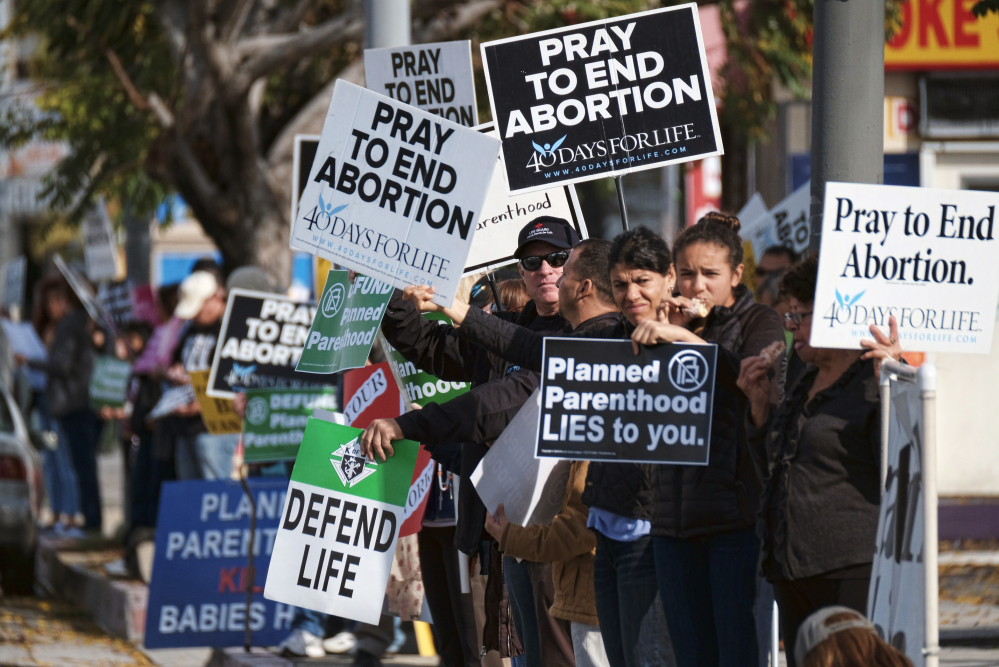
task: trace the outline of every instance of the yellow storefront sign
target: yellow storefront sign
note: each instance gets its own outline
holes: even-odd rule
[[[982,18],[976,18],[970,11],[977,0],[909,0],[903,4],[903,25],[885,48],[885,67],[889,70],[920,70],[999,69],[999,17],[993,12]]]

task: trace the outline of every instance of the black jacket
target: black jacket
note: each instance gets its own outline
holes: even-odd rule
[[[73,310],[61,319],[56,326],[46,360],[28,360],[29,367],[45,372],[47,377],[46,395],[50,416],[58,418],[89,407],[89,386],[93,369],[95,354],[93,343],[88,329],[89,315],[82,307]]]
[[[880,395],[872,361],[858,360],[833,384],[807,400],[818,370],[810,365],[787,392],[785,400],[773,414],[769,423],[759,430],[747,423],[751,444],[773,451],[758,528],[763,545],[763,573],[770,579],[800,579],[873,562],[880,506]]]
[[[474,388],[517,369],[480,347],[460,338],[458,328],[427,321],[412,303],[404,300],[401,291],[395,290],[386,308],[381,330],[388,342],[405,358],[424,371],[448,382],[468,381]],[[459,550],[472,556],[477,556],[484,527],[486,510],[471,484],[463,484],[459,493],[455,545]],[[413,431],[413,439],[431,447],[436,443],[463,442],[459,467],[460,477],[467,480],[488,450],[484,440],[465,439],[448,434],[443,437],[436,435],[432,427],[421,432]],[[520,313],[501,312],[494,315],[481,314],[493,322],[510,321],[537,331],[556,333],[566,330],[566,321],[561,316],[545,317],[538,315],[534,302],[529,302]],[[440,415],[439,409],[462,396],[445,404],[432,404],[401,417],[401,426],[413,420],[419,421],[419,415],[425,412],[430,416]],[[454,467],[456,463],[452,455],[448,466]]]
[[[582,500],[587,506],[600,508],[625,517],[649,519],[648,508],[651,498],[647,466],[631,463],[602,462],[592,461],[589,467]],[[534,332],[504,323],[489,322],[484,314],[470,312],[460,331],[460,336],[477,343],[501,357],[532,371],[541,372],[544,337]],[[580,324],[570,335],[583,337],[620,340],[629,338],[634,328],[618,313],[609,313]],[[488,414],[475,413],[474,418],[487,420],[494,417]]]
[[[653,535],[683,538],[717,534],[754,527],[762,487],[760,467],[765,457],[749,450],[744,417],[749,401],[736,385],[742,359],[756,355],[774,341],[785,339],[782,323],[773,309],[754,302],[751,292],[743,285],[736,287],[736,303],[730,308],[717,306],[713,308],[700,335],[708,342],[719,345],[708,466],[649,465],[652,494],[650,513]]]

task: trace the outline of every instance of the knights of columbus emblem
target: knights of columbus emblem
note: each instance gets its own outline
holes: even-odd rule
[[[343,444],[330,455],[337,458],[331,458],[330,461],[343,485],[348,488],[352,487],[377,470],[377,464],[373,461],[369,461],[361,454],[359,437]]]

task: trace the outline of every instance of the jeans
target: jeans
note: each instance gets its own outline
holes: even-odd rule
[[[178,436],[176,440],[175,461],[177,476],[180,480],[199,479],[227,479],[231,477],[233,456],[239,439],[238,434],[213,435],[205,432],[192,436]]]
[[[757,596],[757,565],[760,547],[754,530],[744,530],[696,538],[652,537],[658,584],[677,662],[685,667],[757,667],[760,661],[754,610]]]
[[[301,630],[305,631],[321,639],[324,638],[327,615],[323,613],[299,607],[295,609],[295,613],[290,626],[290,631]]]
[[[102,524],[100,490],[97,472],[97,448],[102,422],[88,407],[58,418],[62,433],[66,435],[78,482],[80,506],[86,522],[86,528],[99,531]]]
[[[503,560],[504,569],[503,574],[509,597],[515,627],[526,657],[525,667],[542,667],[540,638],[538,630],[538,621],[535,611],[533,589],[527,563],[504,555]]]
[[[57,521],[61,514],[73,518],[80,510],[78,483],[67,438],[59,427],[58,423],[53,420],[47,424],[46,428],[56,433],[57,437],[57,445],[55,449],[45,448],[42,453],[45,485],[48,495],[50,507]]]
[[[594,584],[598,617],[608,661],[611,667],[674,667],[676,664],[658,590],[653,584],[656,574],[651,537],[647,536],[631,542],[617,541],[595,531],[597,543],[594,565]]]

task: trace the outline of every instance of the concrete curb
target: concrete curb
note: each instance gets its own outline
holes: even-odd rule
[[[47,594],[67,600],[88,611],[100,627],[111,636],[131,641],[141,641],[143,637],[148,596],[148,588],[142,583],[111,579],[87,568],[85,564],[91,560],[86,552],[72,551],[74,540],[41,536],[36,554],[36,583]]]
[[[212,651],[211,657],[205,667],[293,667],[293,663],[270,652],[260,648],[254,648],[248,653],[242,648],[217,648]]]

